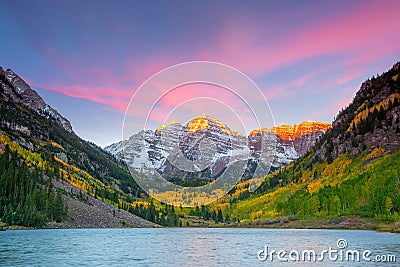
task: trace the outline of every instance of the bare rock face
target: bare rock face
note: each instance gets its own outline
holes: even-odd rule
[[[331,124],[310,121],[306,121],[298,125],[284,125],[270,129],[254,130],[247,136],[231,131],[227,125],[212,117],[204,114],[183,125],[175,121],[159,127],[154,131],[140,132],[123,141],[108,146],[104,149],[119,159],[124,160],[138,171],[149,164],[160,174],[165,178],[170,180],[187,176],[210,180],[217,178],[232,160],[248,160],[248,169],[254,170],[261,153],[261,147],[265,145],[274,147],[268,147],[268,151],[272,151],[273,157],[271,171],[281,168],[303,155],[315,144],[316,140],[330,128]],[[264,135],[269,135],[267,139],[273,141],[262,144]],[[247,178],[251,177],[251,174],[246,174]]]
[[[11,70],[7,69],[5,72],[0,66],[0,84],[3,89],[3,92],[6,97],[10,98],[13,102],[24,105],[30,109],[35,111],[42,116],[46,118],[52,119],[64,129],[69,132],[73,132],[70,122],[62,116],[54,109],[44,102],[44,100],[21,78]]]
[[[274,133],[278,138],[281,145],[288,147],[293,147],[298,158],[306,154],[315,144],[316,140],[332,127],[330,123],[319,122],[308,120],[299,124],[289,125],[285,124],[280,126],[273,127],[272,129],[261,129],[262,131],[266,131]],[[260,131],[256,130],[251,132],[252,135]]]

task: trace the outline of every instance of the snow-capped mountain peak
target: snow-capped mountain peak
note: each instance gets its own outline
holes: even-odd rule
[[[150,164],[162,175],[167,178],[185,177],[188,172],[197,173],[196,178],[214,179],[225,169],[229,161],[233,158],[249,160],[250,165],[255,163],[260,155],[263,144],[263,133],[267,133],[271,139],[267,142],[274,157],[271,167],[271,171],[284,167],[292,161],[305,154],[315,143],[318,137],[330,128],[330,124],[310,121],[303,122],[298,125],[283,125],[267,129],[253,130],[248,137],[230,130],[228,126],[217,119],[206,114],[202,114],[183,125],[177,121],[171,121],[159,127],[154,131],[150,130],[140,132],[123,141],[108,146],[104,149],[118,158],[125,160],[130,166],[139,171],[146,165]],[[208,141],[206,150],[202,150],[201,145]],[[191,165],[186,161],[193,161]]]

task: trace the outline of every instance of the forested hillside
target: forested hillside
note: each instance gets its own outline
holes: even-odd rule
[[[0,217],[5,224],[10,225],[18,225],[30,227],[43,227],[49,221],[61,222],[68,212],[68,207],[64,205],[61,192],[54,187],[52,182],[52,178],[57,170],[49,165],[45,166],[44,170],[28,163],[16,151],[12,152],[7,144],[0,158]]]

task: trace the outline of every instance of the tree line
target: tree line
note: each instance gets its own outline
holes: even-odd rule
[[[175,207],[172,205],[164,204],[158,208],[151,200],[146,206],[142,203],[129,204],[123,203],[118,205],[118,208],[125,210],[131,213],[144,219],[155,223],[163,226],[178,227],[182,227],[182,222],[179,218],[179,216],[175,210]]]

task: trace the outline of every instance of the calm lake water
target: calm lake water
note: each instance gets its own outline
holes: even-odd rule
[[[400,235],[367,231],[310,230],[262,229],[225,229],[163,228],[161,229],[77,229],[55,230],[21,230],[0,232],[0,266],[142,266],[318,266],[400,266]],[[281,256],[289,262],[280,262],[275,254],[264,261],[258,259],[259,250],[263,250],[266,245],[269,253],[273,250],[286,250],[286,255]],[[296,254],[295,249],[301,254],[305,250],[313,250],[317,253],[316,262],[304,261],[300,257],[299,261],[294,261]],[[345,254],[349,250],[359,250],[361,257],[360,262],[354,262],[349,258],[350,262],[340,260],[340,251]],[[332,255],[333,260],[329,259],[329,255],[325,252],[323,261],[318,261],[322,251],[330,247],[338,252]],[[387,261],[393,261],[393,255],[397,262],[385,263],[375,261],[378,254],[382,260],[385,256]],[[369,262],[363,260],[362,253],[366,250],[370,250]],[[337,242],[342,238],[340,246],[348,245],[344,248],[339,250]],[[259,257],[263,259],[264,253],[260,253]],[[292,252],[290,260],[288,254]],[[338,258],[335,262],[335,254]]]

